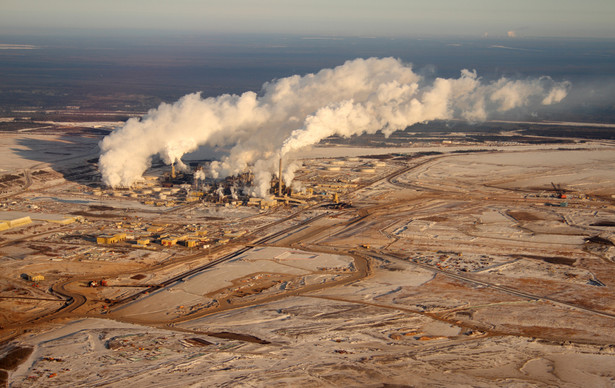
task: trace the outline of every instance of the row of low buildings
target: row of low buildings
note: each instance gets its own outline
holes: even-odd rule
[[[77,221],[82,222],[84,221],[83,217],[77,216],[75,217],[58,214],[51,214],[31,212],[11,211],[2,211],[0,214],[0,231],[3,231],[31,224],[34,221],[40,221],[53,223],[63,225],[67,225]]]
[[[97,244],[104,245],[114,244],[130,240],[134,240],[135,244],[140,247],[145,247],[151,244],[152,242],[157,241],[163,246],[173,246],[180,244],[189,247],[205,246],[209,241],[207,237],[207,230],[203,229],[197,229],[191,230],[189,234],[175,235],[171,235],[168,233],[164,233],[164,227],[155,225],[147,228],[146,230],[150,235],[135,237],[129,236],[123,232],[112,234],[105,234],[98,236],[96,240]]]
[[[213,239],[208,234],[208,230],[195,225],[186,227],[183,233],[173,234],[165,232],[165,225],[152,225],[143,229],[149,234],[136,237],[123,232],[111,234],[105,234],[99,235],[96,239],[97,244],[102,245],[109,245],[123,242],[129,240],[134,241],[135,245],[142,247],[146,247],[155,242],[167,247],[178,245],[182,245],[189,248],[198,247],[208,247],[210,243],[214,242],[218,244],[223,244],[240,237],[248,232],[245,230],[225,230],[221,231],[221,235]]]
[[[138,199],[149,205],[164,206],[175,206],[177,202],[181,203],[186,202],[193,202],[197,201],[203,196],[202,192],[190,190],[190,185],[180,185],[176,187],[165,188],[158,186],[143,188],[138,185],[136,187],[116,189],[92,189],[91,194],[95,196],[121,197]],[[149,187],[156,183],[148,181]]]

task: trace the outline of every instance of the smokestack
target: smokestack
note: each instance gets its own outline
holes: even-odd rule
[[[278,190],[278,194],[281,198],[283,196],[282,189],[282,157],[280,157],[279,162],[279,177]]]
[[[172,179],[175,179],[176,177],[176,175],[174,163],[170,164],[172,165],[171,174]]]

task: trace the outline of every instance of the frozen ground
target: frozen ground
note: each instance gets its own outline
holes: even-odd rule
[[[99,139],[95,137],[69,136],[33,134],[15,133],[2,133],[0,136],[0,173],[4,173],[27,168],[43,168],[53,164],[56,168],[67,162],[70,166],[69,160],[82,156],[87,157],[98,153],[98,145]]]
[[[614,335],[611,329],[612,319],[587,316],[573,310],[511,296],[504,298],[495,291],[474,292],[460,283],[447,281],[406,261],[379,260],[374,263],[373,276],[348,285],[227,311],[195,319],[163,329],[98,319],[79,320],[53,326],[43,333],[25,335],[12,344],[34,347],[33,353],[11,376],[11,387],[50,386],[182,386],[366,386],[384,384],[419,386],[537,386],[608,387],[615,383],[615,374],[611,366],[615,361]],[[281,253],[284,259],[306,260],[304,252],[291,257],[277,249],[257,252],[252,258],[256,262]],[[545,338],[535,330],[540,327],[567,334],[571,341]],[[492,330],[508,330],[512,327],[528,330],[536,334],[496,335]],[[586,341],[573,340],[581,335]]]
[[[117,201],[73,204],[64,200],[93,200],[71,185],[22,194],[9,209],[28,212],[27,204],[37,204],[39,213],[65,214],[67,205],[81,209],[87,223],[60,226],[39,222],[1,234],[0,249],[4,271],[0,279],[1,309],[27,318],[59,307],[48,287],[73,276],[68,290],[87,297],[84,306],[44,324],[28,323],[27,331],[0,347],[0,359],[11,346],[33,347],[32,355],[9,374],[10,387],[51,386],[385,386],[519,386],[612,387],[615,383],[615,301],[613,226],[614,221],[615,150],[604,142],[583,144],[584,149],[559,149],[563,145],[499,146],[499,152],[442,154],[416,159],[387,160],[382,172],[407,171],[360,189],[351,186],[341,197],[352,200],[353,208],[309,211],[292,220],[273,225],[259,236],[288,231],[260,246],[254,240],[231,243],[215,253],[157,246],[150,251],[123,244],[107,248],[94,244],[97,234],[121,231],[139,235],[156,221],[173,233],[183,234],[186,224],[197,223],[221,239],[225,230],[253,230],[297,211],[284,208],[259,215],[254,209],[193,206],[182,211],[128,208]],[[233,260],[193,275],[109,311],[101,308],[108,298],[123,297],[174,276],[241,248],[247,244],[256,244]],[[39,144],[9,143],[19,151],[21,169],[46,160],[30,160]],[[384,150],[340,147],[314,148],[324,156],[377,153]],[[38,289],[18,277],[22,268],[30,273],[41,272],[47,276]],[[85,287],[89,275],[109,279],[109,287],[93,289]],[[551,182],[567,188],[566,206],[561,206]],[[473,147],[436,145],[420,151],[469,150]],[[81,158],[94,143],[67,144]],[[326,172],[328,181],[335,182],[352,174],[350,167],[338,174]],[[295,230],[290,227],[319,214],[324,216]],[[19,303],[10,302],[7,297],[21,296]],[[418,147],[408,147],[407,153],[419,152]],[[394,147],[385,152],[407,152]],[[26,133],[31,142],[39,135]]]
[[[309,298],[291,298],[264,306],[257,306],[192,322],[187,329],[205,330],[209,333],[159,329],[96,319],[80,320],[52,329],[44,334],[25,336],[19,343],[34,347],[34,352],[11,376],[11,387],[71,386],[76,387],[108,386],[112,387],[135,386],[370,386],[376,384],[395,384],[407,386],[443,386],[508,387],[529,386],[610,387],[615,380],[612,366],[615,361],[615,349],[611,347],[596,348],[590,345],[557,343],[529,338],[489,336],[444,324],[424,316],[356,304]],[[243,333],[235,338],[221,338],[220,333]]]
[[[365,155],[378,155],[396,153],[400,154],[409,153],[407,154],[430,152],[445,152],[486,150],[495,151],[520,151],[543,150],[570,149],[579,148],[579,145],[575,145],[557,144],[553,145],[543,144],[532,145],[528,144],[504,145],[493,145],[489,144],[471,145],[441,145],[436,144],[428,146],[419,145],[404,147],[369,147],[371,148],[348,146],[316,146],[301,152],[301,158],[313,158],[355,157]],[[607,148],[611,145],[596,144],[591,144],[592,148]]]
[[[493,186],[522,189],[550,189],[550,183],[554,182],[570,190],[581,191],[589,187],[593,190],[604,188],[615,188],[615,175],[612,169],[612,150],[584,150],[558,151],[541,150],[537,151],[511,152],[503,154],[495,153],[484,155],[461,155],[454,157],[449,157],[432,163],[425,172],[417,174],[413,179],[421,181],[448,181],[469,183],[478,181]]]
[[[200,310],[218,306],[223,298],[228,303],[242,303],[245,298],[254,295],[261,297],[282,293],[286,290],[299,288],[312,284],[335,280],[341,274],[352,271],[354,267],[352,258],[338,255],[308,252],[285,248],[268,247],[264,248],[255,248],[239,256],[224,265],[205,270],[119,308],[113,309],[113,315],[135,320],[153,322],[163,322],[188,314],[192,314]]]

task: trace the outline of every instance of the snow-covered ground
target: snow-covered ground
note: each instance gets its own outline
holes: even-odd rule
[[[274,278],[276,281],[268,287],[270,293],[282,292],[287,288],[298,286],[331,279],[333,275],[328,275],[322,271],[331,270],[338,272],[351,271],[353,267],[353,258],[346,256],[308,252],[294,249],[270,247],[252,249],[223,265],[214,267],[185,278],[174,284],[156,291],[142,298],[113,310],[113,314],[134,319],[154,322],[168,320],[177,316],[176,311],[195,311],[202,308],[206,308],[217,302],[216,299],[221,297],[218,293],[234,287],[238,290],[260,283],[263,278]],[[262,290],[258,294],[267,295],[267,290]]]
[[[393,180],[353,194],[355,208],[331,213],[292,236],[285,236],[269,243],[280,245],[297,238],[302,250],[279,246],[255,247],[229,262],[201,272],[116,309],[102,319],[77,317],[34,327],[0,349],[0,358],[10,346],[33,347],[33,354],[8,376],[10,387],[90,386],[381,386],[385,384],[411,386],[528,386],[607,387],[615,385],[615,302],[611,238],[615,211],[610,196],[615,185],[615,151],[607,146],[587,144],[588,150],[558,150],[562,145],[502,147],[506,152],[441,155]],[[2,250],[13,277],[22,264],[32,271],[49,267],[49,259],[39,263],[33,249],[8,245]],[[338,284],[333,280],[356,273],[354,256],[366,257],[370,271],[365,277]],[[542,195],[553,182],[571,190],[566,207],[555,206],[563,199]],[[89,263],[52,262],[60,272],[74,271]],[[314,148],[328,157],[345,147]],[[153,271],[141,280],[149,283],[165,279]],[[207,313],[209,304],[226,303],[228,308]],[[133,272],[129,272],[109,282],[128,283]],[[179,265],[164,272],[169,277],[181,272]],[[309,289],[305,286],[326,282],[332,286]],[[357,155],[383,151],[356,148]],[[339,254],[315,252],[319,247]],[[127,255],[126,266],[135,260]],[[275,230],[289,227],[283,222]]]

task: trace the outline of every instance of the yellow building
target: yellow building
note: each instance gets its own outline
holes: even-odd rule
[[[98,236],[96,241],[98,245],[99,244],[107,244],[109,243],[109,239],[113,236],[107,235],[102,235]]]
[[[21,274],[21,278],[28,280],[28,281],[37,282],[43,281],[45,279],[43,275],[37,274],[39,275],[31,275],[27,274],[23,273],[25,274]]]
[[[186,229],[191,232],[192,235],[201,236],[206,236],[208,232],[208,230],[197,226],[190,226]]]
[[[194,239],[189,239],[185,240],[185,246],[190,248],[195,247],[196,247],[200,240]]]
[[[49,222],[55,223],[63,225],[67,225],[75,222],[76,220],[76,218],[72,217],[67,217],[69,218],[64,218],[60,220],[49,220]]]
[[[268,200],[260,198],[253,197],[249,199],[248,204],[250,206],[256,206],[260,208],[261,209],[267,209],[270,207],[276,206],[278,201],[274,200]]]
[[[117,243],[123,241],[125,241],[127,237],[125,233],[116,233],[118,234],[110,235],[102,235],[97,237],[97,244],[112,244]]]
[[[30,217],[29,216],[18,218],[8,221],[9,225],[9,227],[13,227],[25,225],[30,224],[32,221]]]
[[[137,239],[137,244],[142,246],[146,246],[147,245],[150,243],[150,239],[148,238],[139,238],[141,239]]]
[[[167,237],[169,238],[163,238],[161,241],[161,245],[166,246],[173,246],[177,244],[177,238]]]
[[[24,216],[26,217],[22,217],[10,219],[5,219],[1,221],[0,222],[0,231],[6,230],[11,228],[30,224],[32,221],[30,217],[28,216]]]
[[[114,235],[113,236],[113,242],[118,242],[125,241],[127,237],[126,233],[118,233]]]

